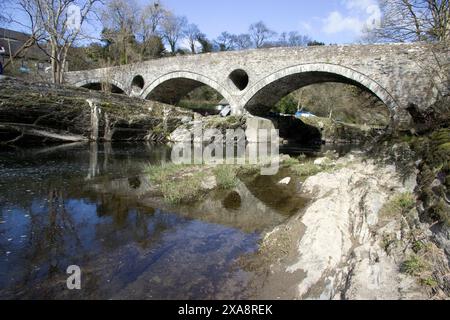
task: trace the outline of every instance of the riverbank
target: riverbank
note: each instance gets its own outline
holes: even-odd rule
[[[184,122],[193,120],[195,114],[193,112],[157,102],[138,99],[116,94],[107,94],[82,88],[59,86],[43,83],[31,83],[14,78],[4,77],[0,80],[0,144],[14,145],[23,144],[43,144],[91,141],[137,141],[166,142],[168,135]]]
[[[416,184],[414,174],[403,180],[393,166],[380,165],[362,155],[350,155],[335,161],[336,170],[317,174],[306,179],[299,194],[311,198],[310,205],[283,224],[266,233],[257,254],[241,261],[247,268],[260,274],[254,281],[255,298],[272,299],[445,299],[449,297],[449,272],[447,255],[433,243],[429,224],[420,223],[415,205],[417,199],[413,193]]]
[[[254,274],[249,286],[249,297],[260,299],[390,299],[399,300],[422,299],[448,299],[450,291],[448,259],[444,250],[436,245],[431,223],[421,222],[416,205],[418,198],[414,193],[417,186],[417,171],[406,174],[393,165],[377,161],[361,151],[341,157],[329,152],[323,158],[311,159],[282,156],[282,174],[277,176],[279,188],[295,188],[294,197],[305,199],[305,207],[274,228],[265,230],[258,252],[242,258],[239,263],[243,269]],[[192,190],[197,185],[197,196],[193,197],[191,192],[176,192],[182,197],[176,201],[202,201],[199,194],[219,189],[227,193],[234,190],[240,180],[249,175],[259,175],[257,166],[246,172],[245,167],[237,168],[227,167],[219,169],[228,177],[229,184],[217,183],[217,175],[212,168],[190,166],[186,167],[170,167],[155,174],[162,178],[160,182],[168,180],[176,184],[187,175],[186,181],[190,187],[182,183],[183,189]],[[170,188],[160,187],[161,196],[172,201]]]
[[[261,118],[250,115],[225,117],[215,116],[204,117],[192,111],[153,101],[149,101],[117,94],[109,94],[85,89],[41,83],[32,83],[9,77],[2,77],[0,81],[0,144],[5,145],[34,144],[44,144],[91,141],[147,141],[164,143],[186,141],[186,132],[191,136],[188,140],[207,143],[212,140],[211,132],[220,132],[225,136],[227,130],[241,130],[246,133],[260,129],[278,129],[283,142],[292,142],[304,144],[339,143],[349,143],[362,142],[373,139],[378,132],[369,127],[334,122],[328,119],[320,118],[300,120],[292,116]],[[215,130],[202,135],[208,129]],[[247,133],[247,141],[253,142]]]

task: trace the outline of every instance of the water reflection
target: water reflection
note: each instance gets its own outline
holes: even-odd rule
[[[280,223],[303,206],[306,201],[295,196],[298,186],[295,180],[288,186],[280,186],[277,182],[288,174],[282,170],[274,177],[250,176],[243,178],[235,189],[227,192],[216,191],[194,205],[168,208],[150,196],[152,185],[144,171],[147,165],[170,161],[171,149],[166,146],[143,144],[74,144],[25,150],[0,150],[0,298],[62,298],[107,299],[111,298],[174,299],[226,299],[247,298],[246,288],[251,275],[238,268],[234,261],[242,255],[256,250],[261,232]],[[66,287],[66,267],[73,264],[82,268],[82,291],[69,291]]]
[[[233,263],[241,255],[256,250],[260,231],[281,222],[284,216],[260,203],[259,224],[252,223],[258,210],[249,210],[250,203],[254,208],[257,201],[243,182],[232,194],[215,194],[193,207],[182,207],[163,210],[145,198],[152,185],[143,171],[147,165],[169,161],[171,148],[145,144],[95,145],[72,144],[63,146],[26,150],[4,150],[0,154],[0,298],[133,298],[166,299],[185,298],[196,299],[245,297],[245,288],[249,277]],[[81,291],[70,291],[65,288],[66,267],[73,264],[80,265],[83,277]]]

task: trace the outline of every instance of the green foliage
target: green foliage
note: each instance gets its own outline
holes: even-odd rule
[[[203,176],[201,172],[182,179],[164,181],[161,185],[161,190],[163,194],[165,199],[168,203],[175,204],[182,202],[187,202],[197,200],[203,191],[201,187]]]
[[[304,178],[315,175],[325,170],[322,166],[316,165],[311,161],[307,161],[305,162],[296,164],[290,167],[291,171],[292,170],[298,175],[303,178]]]
[[[434,288],[438,287],[439,284],[438,281],[431,276],[428,277],[423,279],[421,279],[421,284],[429,287]]]
[[[152,182],[158,185],[160,190],[164,197],[165,201],[172,204],[176,204],[182,202],[189,202],[197,199],[203,193],[202,186],[202,182],[205,176],[204,171],[195,166],[172,164],[163,164],[161,165],[153,165],[149,167],[147,171]]]
[[[187,167],[186,165],[182,165],[170,163],[163,163],[160,165],[152,165],[145,171],[147,171],[152,182],[159,184],[169,179],[182,169]]]
[[[272,110],[272,111],[281,113],[290,114],[295,114],[297,111],[298,106],[298,102],[292,95],[288,95],[284,97],[283,97],[275,106]]]
[[[407,259],[403,262],[401,266],[401,270],[402,272],[412,276],[420,276],[422,272],[426,271],[427,269],[427,265],[423,259],[417,255],[413,254]]]
[[[231,165],[220,165],[216,167],[213,170],[217,180],[217,184],[219,188],[226,190],[227,189],[231,189],[235,187],[236,187],[238,181],[237,176],[237,171],[235,166]]]
[[[299,165],[300,163],[299,159],[292,157],[290,157],[288,158],[283,161],[283,165],[288,166],[290,166]]]
[[[393,196],[391,200],[384,204],[381,210],[381,215],[387,217],[393,217],[401,215],[405,216],[416,206],[416,201],[414,195],[410,192],[406,192],[404,193],[400,193]]]
[[[307,46],[325,46],[325,43],[324,42],[320,42],[315,40],[313,41],[311,41],[307,43]]]
[[[412,149],[422,161],[419,167],[420,171],[418,175],[418,182],[420,193],[420,200],[425,204],[425,211],[423,218],[431,222],[437,221],[450,226],[450,213],[449,206],[443,198],[446,191],[450,189],[450,128],[439,128],[424,136],[417,138],[412,138],[409,143]],[[443,181],[443,185],[432,188],[431,186],[433,182],[438,176]]]
[[[421,251],[426,249],[426,245],[421,241],[415,241],[412,246],[412,250],[417,254],[418,253]]]

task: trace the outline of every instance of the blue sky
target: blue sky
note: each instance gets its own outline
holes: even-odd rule
[[[250,24],[262,20],[273,30],[279,33],[286,31],[297,31],[314,39],[327,43],[336,43],[341,44],[357,42],[360,38],[362,28],[368,23],[372,23],[380,19],[380,11],[377,4],[378,0],[159,0],[176,14],[186,16],[190,22],[198,25],[202,32],[212,39],[216,38],[223,30],[236,34],[247,32]],[[153,0],[135,0],[141,4],[153,3]],[[89,30],[99,30],[98,26],[90,26]],[[26,30],[17,25],[15,29]]]
[[[250,23],[262,20],[272,29],[278,32],[296,30],[313,38],[328,43],[350,43],[359,40],[361,28],[367,21],[371,22],[379,17],[379,11],[376,0],[162,0],[165,5],[179,15],[185,15],[191,23],[196,23],[202,31],[212,38],[217,37],[223,30],[232,33],[243,33],[247,31]],[[142,4],[147,0],[141,0]]]

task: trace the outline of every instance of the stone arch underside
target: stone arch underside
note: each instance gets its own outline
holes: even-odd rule
[[[94,90],[100,91],[102,89],[102,85],[106,84],[111,86],[111,92],[113,93],[124,94],[126,93],[125,86],[123,85],[119,82],[113,79],[105,81],[105,80],[97,78],[91,78],[93,79],[88,79],[80,81],[75,84],[76,87],[81,87],[89,89]]]
[[[213,80],[201,75],[189,72],[173,72],[165,75],[159,78],[148,86],[142,93],[141,97],[146,99],[158,101],[169,104],[177,104],[182,98],[195,89],[206,85],[215,90],[226,99],[230,103],[232,103],[232,98],[225,88]]]
[[[256,114],[273,106],[285,96],[296,90],[309,85],[328,82],[336,82],[354,85],[371,93],[383,102],[389,109],[392,115],[397,107],[395,99],[391,96],[389,92],[376,82],[363,74],[349,68],[330,64],[305,64],[291,67],[281,70],[270,75],[261,80],[251,87],[241,100],[241,105],[250,112]]]

